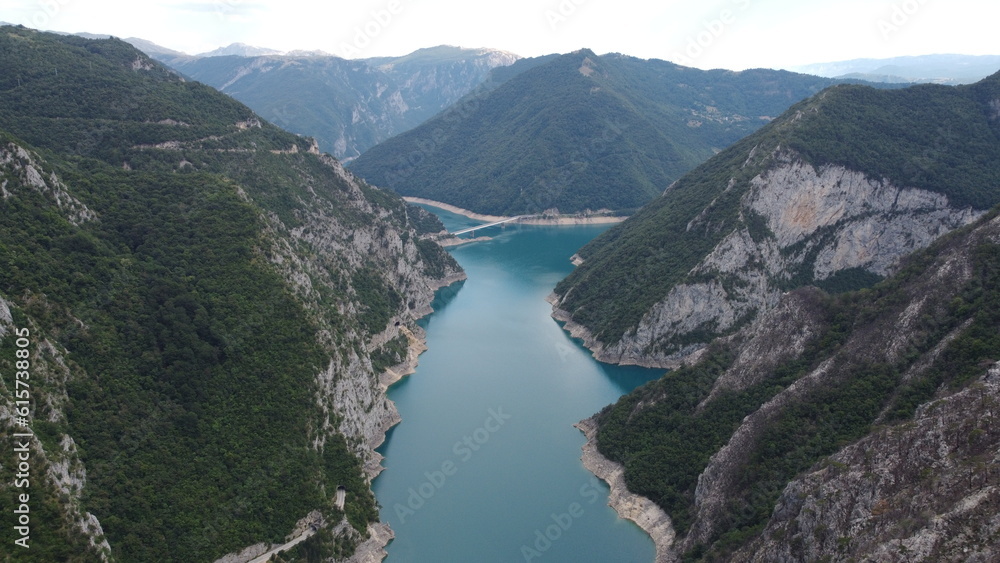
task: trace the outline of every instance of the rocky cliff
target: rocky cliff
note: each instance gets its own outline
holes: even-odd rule
[[[823,558],[871,561],[938,561],[985,562],[1000,559],[997,539],[1000,530],[1000,434],[995,423],[1000,396],[1000,366],[994,365],[969,388],[921,406],[912,421],[880,428],[871,435],[841,450],[815,469],[800,476],[786,486],[760,536],[733,556],[735,560],[768,562],[787,561],[815,561]]]
[[[776,305],[786,291],[812,283],[832,293],[864,287],[895,272],[900,259],[954,229],[970,223],[1000,200],[994,187],[1000,182],[1000,122],[991,117],[999,74],[970,87],[917,87],[889,92],[854,86],[836,86],[795,106],[766,127],[724,151],[667,188],[661,196],[620,226],[609,231],[578,252],[584,263],[556,288],[556,315],[604,361],[658,367],[675,367],[716,337],[732,333]],[[913,134],[931,122],[944,124],[942,129]]]
[[[975,223],[944,237],[905,261],[899,272],[873,288],[833,298],[812,287],[780,295],[775,306],[729,337],[720,339],[670,376],[638,390],[598,416],[600,452],[624,465],[628,487],[650,496],[666,509],[673,522],[669,561],[689,557],[711,560],[772,561],[859,560],[884,561],[990,561],[996,558],[1000,473],[995,472],[1000,435],[993,426],[998,394],[998,292],[993,288],[1000,265],[1000,220],[994,211]],[[686,459],[691,465],[680,470],[677,459]]]
[[[820,284],[839,273],[860,270],[881,278],[893,272],[900,258],[926,246],[943,234],[973,221],[982,211],[952,205],[946,196],[925,190],[894,186],[890,181],[872,179],[859,172],[832,165],[816,168],[792,152],[774,153],[772,167],[749,180],[749,188],[740,200],[741,224],[713,248],[689,273],[688,280],[675,286],[643,316],[638,326],[616,343],[600,347],[596,356],[603,361],[659,367],[676,367],[689,354],[707,344],[707,340],[690,342],[690,335],[724,333],[775,306],[795,280],[808,279]],[[717,228],[700,215],[686,225],[688,230]],[[757,224],[748,225],[747,217]]]
[[[325,329],[318,334],[334,352],[330,365],[316,376],[321,388],[316,399],[328,416],[327,423],[358,443],[356,452],[364,458],[367,475],[372,479],[379,471],[380,455],[374,451],[384,440],[384,433],[400,420],[393,404],[385,396],[385,386],[379,381],[387,366],[374,366],[371,357],[393,343],[403,342],[402,350],[393,350],[392,366],[407,360],[409,347],[421,345],[409,336],[421,332],[414,321],[430,313],[435,290],[465,278],[459,266],[438,248],[423,246],[416,230],[389,228],[402,220],[405,226],[409,215],[424,216],[427,212],[385,195],[378,196],[392,207],[381,206],[370,195],[379,193],[356,179],[335,159],[323,155],[319,160],[342,184],[345,192],[342,196],[359,213],[367,218],[362,224],[330,220],[342,211],[338,202],[317,196],[305,201],[295,227],[290,228],[276,214],[269,217],[272,240],[270,259]],[[360,316],[366,307],[358,294],[340,304],[334,315],[321,301],[342,282],[344,271],[362,270],[377,272],[389,291],[398,294],[399,308],[389,317],[386,325],[348,332],[346,336],[355,342],[348,346],[334,338],[339,315]],[[312,250],[304,259],[301,251],[304,247]],[[438,264],[430,266],[427,259],[434,259]]]

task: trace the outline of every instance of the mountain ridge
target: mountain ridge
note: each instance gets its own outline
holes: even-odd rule
[[[914,83],[923,83],[928,82],[953,85],[973,83],[993,74],[1000,66],[1000,55],[982,55],[936,54],[932,55],[908,56],[879,59],[868,58],[793,66],[789,70],[830,77],[852,76],[857,78],[878,79],[873,81],[890,81]]]
[[[1000,122],[991,114],[999,75],[970,86],[917,86],[901,90],[880,90],[854,85],[839,85],[792,107],[783,116],[695,169],[629,220],[598,237],[578,253],[584,264],[556,287],[557,314],[605,360],[671,367],[715,337],[734,330],[776,302],[783,292],[813,282],[834,291],[862,287],[894,271],[893,261],[972,219],[997,202],[1000,171],[991,162],[1000,155]]]
[[[220,47],[210,51],[197,54],[193,57],[200,58],[204,58],[222,56],[234,56],[249,57],[275,55],[282,55],[285,53],[278,50],[262,47],[254,46],[239,42],[236,42],[224,47]]]
[[[293,56],[285,55],[194,57],[157,57],[185,76],[209,84],[253,107],[259,114],[290,131],[316,138],[322,150],[348,162],[375,144],[420,123],[446,107],[479,84],[491,69],[513,63],[517,55],[488,49],[431,48],[400,57],[348,60],[333,56]]]
[[[996,207],[971,225],[952,232],[907,259],[898,273],[870,289],[832,297],[811,286],[786,293],[777,306],[734,335],[716,340],[699,359],[624,397],[595,416],[598,450],[612,460],[622,462],[628,488],[653,499],[670,515],[670,524],[659,531],[663,560],[816,560],[835,554],[855,558],[894,559],[903,545],[907,556],[919,561],[992,560],[997,546],[988,537],[1000,522],[991,507],[1000,501],[1000,476],[980,470],[970,479],[969,467],[981,468],[995,462],[999,434],[991,424],[1000,368],[991,357],[1000,345],[995,336],[997,298],[992,280],[999,264],[1000,223]]]
[[[0,364],[5,388],[13,388],[14,330],[31,330],[32,440],[32,516],[52,525],[32,527],[32,550],[18,555],[28,562],[81,558],[106,561],[211,560],[253,544],[278,542],[295,529],[319,528],[304,546],[330,557],[348,558],[357,548],[379,551],[392,532],[379,520],[370,484],[382,458],[373,450],[399,417],[379,380],[384,371],[409,360],[407,331],[428,311],[436,289],[463,276],[454,259],[420,235],[440,230],[440,223],[426,212],[358,180],[310,141],[279,129],[247,107],[209,87],[186,81],[122,40],[90,40],[4,26],[0,31],[0,239]],[[11,393],[0,402],[0,435],[18,432]],[[13,511],[12,467],[4,464],[1,505]],[[333,492],[341,485],[349,489],[343,511],[333,506]],[[15,531],[8,527],[0,534],[10,546]]]
[[[648,61],[620,55],[599,56],[588,50],[531,61],[532,67],[510,77],[501,69],[489,88],[481,88],[445,112],[415,129],[380,144],[351,163],[352,170],[377,185],[391,188],[406,196],[422,197],[493,215],[540,213],[554,207],[564,212],[635,209],[662,192],[685,171],[764,123],[795,101],[834,82],[780,71],[700,71],[657,60]]]

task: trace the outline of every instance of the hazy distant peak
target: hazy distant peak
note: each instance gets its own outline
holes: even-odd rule
[[[390,69],[398,65],[410,63],[422,63],[439,64],[451,62],[458,62],[476,59],[484,59],[489,61],[489,66],[504,66],[512,64],[522,57],[511,52],[490,48],[468,48],[449,45],[440,45],[418,49],[406,55],[395,57],[376,57],[365,59],[369,64],[385,69]]]
[[[853,77],[882,82],[902,81],[907,82],[936,82],[950,84],[959,84],[975,82],[996,72],[1000,67],[1000,55],[985,55],[935,54],[934,55],[906,56],[882,59],[867,58],[811,64],[789,67],[788,70],[828,77]]]
[[[242,56],[247,57],[273,55],[280,55],[284,52],[273,49],[253,46],[238,42],[208,52],[197,55],[199,57],[236,56]]]
[[[124,40],[148,55],[153,56],[154,54],[181,57],[188,55],[186,53],[165,47],[144,39],[135,37],[131,37]]]
[[[332,57],[337,56],[333,54],[325,51],[319,50],[294,50],[286,53],[285,52],[285,56],[290,57]]]
[[[410,55],[424,54],[443,55],[449,54],[476,55],[495,53],[499,53],[511,55],[520,58],[517,54],[497,49],[484,47],[473,48],[450,45],[439,45],[435,46],[422,48],[413,51]]]
[[[98,40],[106,40],[114,36],[107,34],[97,34],[85,32],[79,32],[71,34],[73,35],[87,39]],[[71,35],[56,31],[54,33],[61,35]]]

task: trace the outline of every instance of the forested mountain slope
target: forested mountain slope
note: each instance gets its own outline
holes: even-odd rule
[[[422,123],[479,85],[493,68],[512,64],[519,57],[502,51],[441,46],[420,50],[403,57],[349,60],[333,56],[297,56],[293,55],[187,57],[165,55],[159,59],[185,75],[215,87],[246,104],[267,120],[290,131],[316,138],[321,150],[344,160],[352,159],[376,144]]]
[[[720,150],[757,129],[796,102],[836,82],[830,79],[769,70],[731,71],[703,71],[656,60],[643,60],[616,54],[598,56],[587,49],[532,62],[535,66],[508,80],[494,79],[495,89],[479,89],[423,125],[372,148],[351,164],[352,170],[376,185],[391,188],[402,195],[430,198],[481,213],[507,215],[538,213],[554,207],[563,213],[603,209],[635,209],[661,194],[673,181]],[[496,77],[529,64],[526,60],[493,73]]]
[[[376,377],[407,354],[403,329],[427,311],[435,289],[461,276],[457,264],[437,246],[417,238],[422,231],[440,229],[438,221],[394,196],[361,183],[308,141],[262,121],[252,110],[205,85],[187,82],[124,42],[55,35],[2,26],[0,38],[0,366],[4,390],[0,413],[0,432],[9,444],[15,432],[31,431],[31,549],[14,548],[14,530],[6,525],[1,533],[3,551],[18,561],[209,561],[245,546],[282,540],[302,518],[320,519],[321,531],[309,541],[313,551],[343,558],[371,533],[384,533],[368,483],[379,462],[373,448],[397,416]],[[30,334],[30,416],[18,414],[14,401],[17,334]],[[17,490],[9,456],[0,463],[0,508],[10,515]],[[345,515],[331,503],[339,484],[348,488]]]
[[[872,288],[831,296],[811,286],[784,294],[775,306],[736,334],[713,341],[698,360],[640,388],[596,415],[598,448],[606,457],[624,464],[628,489],[652,499],[667,512],[677,535],[657,560],[714,561],[996,561],[1000,528],[1000,431],[995,423],[1000,396],[1000,214],[996,208],[972,225],[950,234],[905,260],[898,273]]]
[[[777,304],[784,292],[812,283],[834,292],[864,287],[895,271],[900,257],[927,245],[946,232],[968,223],[1000,201],[1000,74],[974,85],[955,87],[927,85],[898,90],[881,90],[855,85],[836,86],[790,108],[783,116],[692,171],[633,217],[599,237],[578,252],[584,263],[556,287],[557,314],[602,360],[672,367],[719,335],[730,334]]]

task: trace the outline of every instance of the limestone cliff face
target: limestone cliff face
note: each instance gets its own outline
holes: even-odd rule
[[[316,338],[330,351],[329,365],[315,377],[319,386],[315,402],[323,414],[323,422],[313,441],[318,450],[331,432],[343,433],[353,451],[361,458],[369,483],[381,470],[382,455],[374,450],[384,441],[386,431],[401,420],[394,403],[387,398],[386,375],[373,365],[372,356],[398,339],[406,342],[407,351],[397,358],[402,365],[395,370],[412,369],[422,345],[422,332],[414,321],[430,313],[435,290],[466,278],[460,267],[440,247],[421,248],[414,228],[399,224],[400,208],[374,204],[370,192],[336,160],[325,156],[320,160],[341,181],[344,192],[332,200],[315,190],[297,218],[299,224],[290,228],[275,215],[268,216],[271,229],[269,258],[304,303],[321,329]],[[321,300],[346,282],[354,284],[349,272],[363,270],[376,273],[384,285],[399,296],[400,307],[392,314],[386,326],[366,329],[361,326],[338,336],[336,328],[340,316],[359,317],[367,306],[354,287],[334,309]],[[379,562],[385,555],[384,547],[395,535],[386,523],[369,524],[368,537],[363,542],[349,526],[337,527],[346,539],[360,542],[351,562]],[[345,202],[366,221],[349,224],[331,219]],[[403,215],[421,210],[403,208]],[[428,261],[443,263],[431,266]]]
[[[57,442],[47,447],[35,438],[20,441],[30,443],[33,472],[30,493],[34,499],[44,498],[41,493],[65,499],[60,516],[64,520],[56,527],[65,529],[65,540],[87,550],[88,555],[106,561],[111,551],[98,519],[82,507],[81,500],[87,480],[87,473],[73,437],[63,434]],[[19,309],[16,303],[8,300],[0,287],[0,343],[17,337],[17,330],[28,330],[30,377],[28,384],[30,409],[28,420],[39,419],[52,424],[66,424],[65,408],[69,402],[65,385],[75,375],[63,349],[38,330],[37,324],[23,326],[15,324],[12,312]],[[97,214],[72,195],[64,183],[37,154],[13,142],[0,144],[0,196],[4,200],[26,197],[30,192],[40,193],[58,214],[75,226],[98,219]],[[30,429],[16,423],[15,380],[13,366],[5,366],[4,377],[0,379],[0,386],[3,390],[0,400],[0,432],[10,444],[15,433],[31,433]],[[16,493],[26,492],[14,489],[12,480],[0,486],[4,495],[12,499]],[[53,306],[44,295],[30,295],[26,299],[45,307]]]
[[[15,186],[25,189],[32,189],[50,198],[60,212],[73,224],[78,226],[84,222],[96,219],[97,215],[84,204],[70,194],[60,178],[53,172],[47,172],[37,155],[14,143],[0,144],[0,197],[6,199],[16,196]]]
[[[65,541],[73,543],[86,551],[88,556],[108,562],[111,551],[98,518],[82,507],[82,498],[87,481],[87,473],[73,437],[63,434],[57,444],[47,447],[37,438],[17,438],[19,443],[30,443],[30,491],[13,488],[13,480],[0,486],[0,491],[14,499],[15,494],[28,492],[35,501],[35,507],[46,495],[64,498],[59,516],[63,522],[48,522],[47,525],[64,529]],[[36,419],[55,424],[66,424],[65,408],[69,400],[66,391],[66,384],[75,374],[65,358],[65,351],[51,341],[32,324],[25,326],[15,324],[12,313],[17,306],[0,296],[0,341],[13,338],[17,330],[28,329],[31,354],[29,358],[31,367],[29,420]],[[15,439],[14,434],[32,433],[30,429],[16,423],[15,387],[7,385],[7,377],[0,379],[0,387],[3,391],[0,401],[0,432],[11,444]]]
[[[728,333],[777,305],[784,292],[805,282],[823,282],[840,272],[860,270],[882,277],[892,274],[900,258],[927,246],[938,237],[981,216],[980,211],[952,206],[945,196],[925,190],[897,186],[888,181],[870,178],[859,172],[832,165],[815,168],[793,152],[779,150],[770,156],[766,170],[751,178],[739,203],[739,219],[729,234],[688,273],[686,280],[670,288],[666,295],[645,314],[638,326],[613,343],[589,342],[599,360],[656,367],[677,367],[692,353],[704,347],[711,336]],[[707,211],[687,224],[687,230],[711,228]],[[569,327],[584,335],[582,327]]]
[[[300,224],[290,229],[275,215],[268,217],[272,230],[270,259],[309,308],[322,330],[318,337],[331,350],[330,364],[316,376],[321,388],[316,401],[326,415],[326,424],[352,439],[371,479],[379,472],[381,456],[373,450],[382,443],[386,431],[400,420],[394,404],[385,397],[385,389],[369,358],[372,353],[417,328],[413,322],[431,312],[430,304],[437,289],[464,278],[464,272],[449,258],[441,255],[447,265],[439,271],[430,273],[426,255],[418,246],[416,233],[388,227],[395,221],[392,210],[375,205],[367,198],[359,182],[334,159],[321,156],[322,161],[341,180],[347,193],[341,195],[357,212],[373,218],[366,223],[349,225],[332,219],[338,203],[317,194],[303,207],[309,211],[299,216]],[[351,331],[340,339],[334,334],[338,315],[358,316],[366,305],[354,296],[340,302],[335,311],[321,304],[322,295],[343,283],[345,274],[362,268],[377,272],[385,284],[399,295],[402,306],[392,316],[388,325],[372,335],[362,330]],[[312,251],[303,255],[302,248]]]
[[[752,190],[745,199],[745,206],[765,217],[778,249],[786,251],[801,242],[804,247],[791,252],[791,264],[808,264],[807,257],[811,250],[817,254],[811,265],[814,279],[823,281],[839,270],[859,267],[883,276],[890,274],[899,258],[927,245],[946,232],[970,222],[981,214],[968,209],[957,209],[950,205],[946,196],[924,190],[893,186],[889,181],[873,179],[840,166],[823,166],[819,170],[789,154],[777,154],[778,166],[751,180]],[[825,230],[832,231],[825,238],[816,237]]]
[[[1000,244],[1000,220],[994,212],[970,228],[937,242],[929,253],[910,259],[904,276],[891,279],[887,289],[868,290],[846,300],[852,304],[831,314],[832,298],[813,287],[805,287],[780,296],[779,301],[744,328],[713,343],[711,354],[726,349],[731,358],[694,410],[694,417],[725,397],[762,385],[776,385],[775,392],[740,420],[722,446],[715,450],[697,478],[691,522],[685,533],[661,532],[658,540],[668,539],[667,560],[680,560],[683,554],[714,544],[738,520],[747,518],[764,503],[773,507],[759,534],[733,552],[721,551],[727,560],[778,562],[832,560],[887,561],[994,561],[998,556],[1000,489],[1000,434],[995,425],[1000,396],[1000,364],[967,351],[969,345],[984,346],[980,334],[987,311],[959,306],[985,284],[984,272],[996,266],[995,250]],[[821,414],[831,397],[861,373],[874,368],[891,374],[891,389],[875,400],[875,390],[856,393],[857,409],[867,400],[885,401],[867,409],[868,425],[856,440],[831,449],[808,470],[786,481],[757,482],[747,477],[769,461],[760,458],[764,442],[775,439],[775,431],[791,412],[807,408]],[[898,418],[898,399],[917,382],[947,381],[958,371],[975,375],[968,381],[929,384],[929,398],[918,407],[912,418]],[[630,420],[661,401],[653,390],[633,403]],[[789,384],[777,384],[776,373],[793,364],[809,366]],[[834,321],[846,335],[838,345],[828,344]],[[704,354],[694,354],[688,361],[696,365]],[[818,413],[812,424],[826,424]]]
[[[901,292],[903,302],[891,308],[889,312],[858,328],[837,353],[825,359],[813,370],[780,392],[745,419],[726,444],[713,457],[699,478],[696,499],[699,515],[686,541],[689,547],[712,536],[733,490],[737,488],[753,447],[766,428],[792,404],[809,400],[813,393],[847,377],[862,365],[879,364],[892,365],[918,346],[925,337],[918,328],[921,318],[940,318],[944,309],[973,275],[972,250],[979,243],[1000,241],[1000,221],[994,219],[959,244],[952,245],[940,254],[926,275],[916,280]],[[815,290],[807,288],[786,297],[775,313],[786,318],[782,321],[774,315],[765,315],[733,339],[737,344],[738,353],[733,365],[719,378],[709,400],[721,391],[745,388],[774,372],[775,365],[799,357],[808,341],[821,333],[817,328],[824,322],[815,304]],[[912,379],[929,369],[945,345],[969,325],[962,323],[912,363],[904,378]],[[768,350],[761,349],[760,342],[776,334],[785,334],[784,338],[772,342]]]

